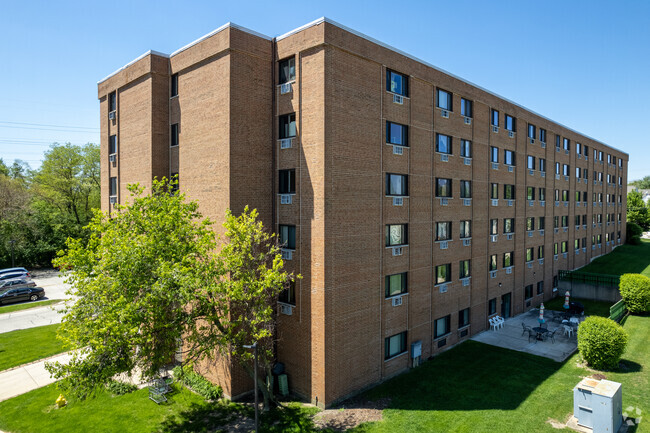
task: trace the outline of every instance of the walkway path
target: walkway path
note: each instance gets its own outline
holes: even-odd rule
[[[64,353],[50,358],[8,370],[0,372],[0,401],[3,401],[38,388],[48,385],[55,382],[45,368],[45,362],[57,362],[66,363],[70,361],[71,357],[70,353]]]

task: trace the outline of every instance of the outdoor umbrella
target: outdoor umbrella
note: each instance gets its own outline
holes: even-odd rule
[[[544,310],[545,308],[543,302],[540,306],[540,314],[538,320],[539,323],[542,324],[545,322],[544,317]]]
[[[569,304],[570,292],[568,291],[566,291],[565,296],[565,302],[563,307],[568,310],[570,306]]]

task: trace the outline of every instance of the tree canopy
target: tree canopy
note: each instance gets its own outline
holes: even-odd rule
[[[635,223],[644,229],[648,229],[650,226],[650,218],[646,204],[643,200],[641,192],[631,191],[627,196],[627,221]]]

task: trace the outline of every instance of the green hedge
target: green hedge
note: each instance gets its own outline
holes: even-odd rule
[[[107,390],[114,395],[123,395],[137,390],[138,389],[136,385],[115,380],[111,380],[106,386]]]
[[[641,245],[641,237],[643,233],[642,227],[635,223],[627,221],[626,226],[626,235],[627,239],[626,242],[633,245]]]
[[[198,394],[209,400],[217,400],[221,398],[223,394],[223,392],[221,387],[212,383],[199,374],[194,371],[192,367],[188,366],[182,367],[178,366],[173,369],[173,374],[176,379],[181,381],[186,386],[190,388]]]
[[[589,316],[580,325],[578,331],[578,349],[583,359],[592,367],[599,370],[610,369],[615,369],[625,349],[628,339],[628,334],[619,324],[608,318],[593,316]]]
[[[620,279],[619,290],[628,310],[632,313],[641,313],[650,312],[650,278],[640,274],[623,274]]]

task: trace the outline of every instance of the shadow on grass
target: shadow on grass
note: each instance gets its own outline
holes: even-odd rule
[[[619,373],[634,373],[639,372],[643,370],[643,366],[640,364],[633,361],[627,360],[622,358],[619,363],[619,368],[614,372]]]
[[[220,427],[224,426],[238,418],[248,418],[254,416],[251,411],[247,411],[247,408],[238,405],[226,403],[202,404],[193,403],[185,410],[175,415],[172,415],[163,420],[159,427],[158,431],[165,433],[206,432],[220,431]]]
[[[541,384],[560,369],[563,364],[544,358],[521,352],[513,351],[472,341],[468,341],[438,356],[415,369],[388,381],[365,393],[364,397],[370,400],[385,398],[391,398],[390,409],[459,411],[466,410],[515,410]]]

